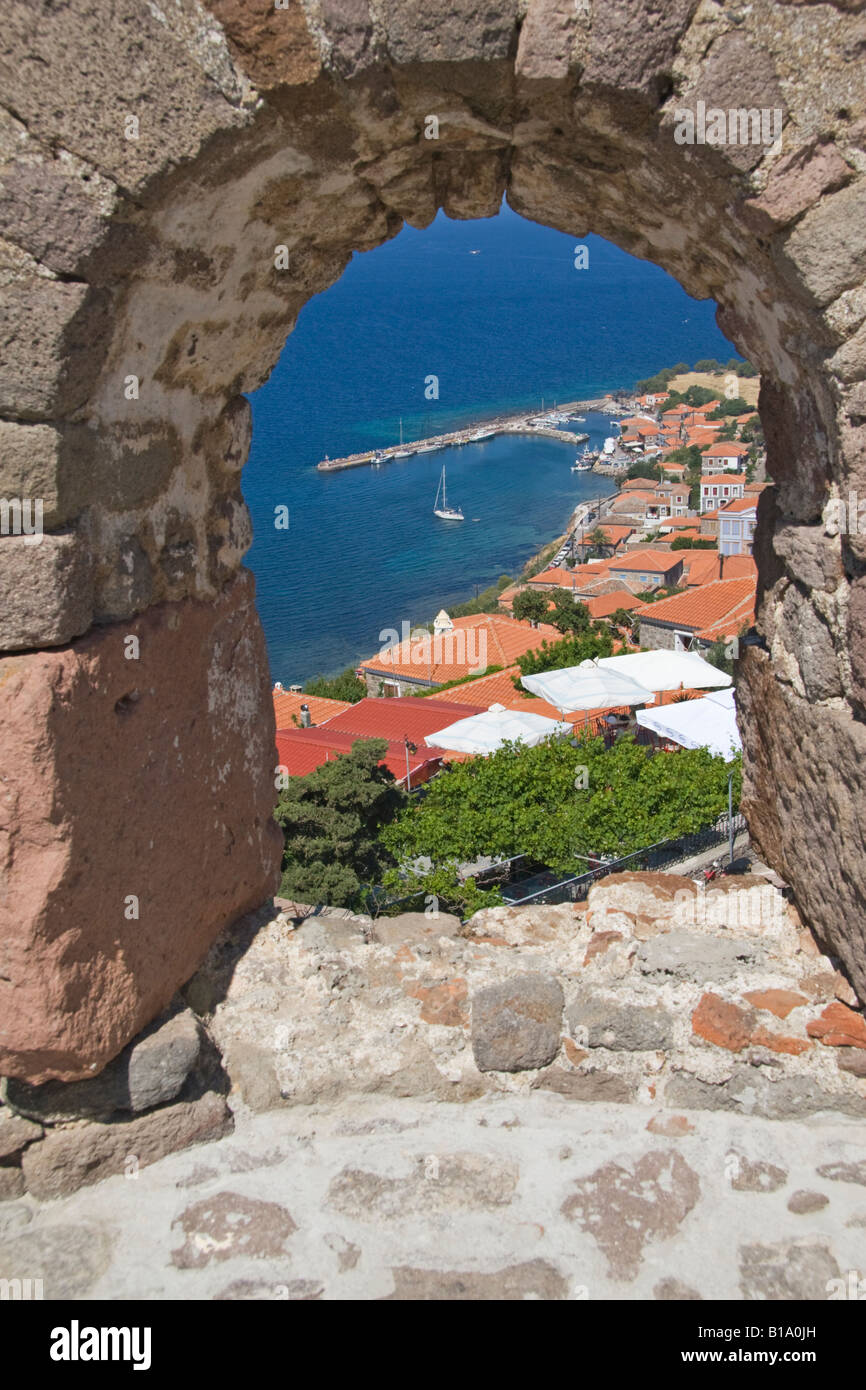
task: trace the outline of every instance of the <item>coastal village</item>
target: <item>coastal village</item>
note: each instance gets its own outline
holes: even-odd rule
[[[279,681],[273,688],[278,769],[285,779],[302,778],[350,751],[358,739],[384,739],[382,762],[405,792],[418,790],[451,766],[493,750],[508,737],[533,742],[507,715],[577,739],[600,735],[608,749],[624,736],[669,753],[682,749],[675,732],[657,717],[662,708],[694,699],[732,730],[730,756],[738,749],[732,691],[713,692],[712,686],[730,685],[733,659],[754,622],[757,572],[751,551],[759,497],[764,488],[764,455],[755,408],[742,400],[724,414],[725,394],[695,387],[684,398],[668,389],[597,403],[617,418],[618,432],[586,462],[589,450],[576,462],[617,480],[612,494],[578,505],[566,533],[548,546],[517,581],[499,588],[493,610],[453,616],[442,610],[431,624],[411,629],[359,662],[355,674],[362,685],[353,699],[336,699]],[[582,623],[594,634],[608,634],[614,659],[640,653],[671,653],[643,706],[609,697],[575,709],[530,690],[520,679],[528,657],[543,669],[545,653]],[[463,726],[480,716],[489,721],[496,715],[510,731],[491,744],[465,745]],[[676,679],[675,654],[692,654],[696,673],[719,667],[718,679]],[[551,429],[550,416],[529,423]]]

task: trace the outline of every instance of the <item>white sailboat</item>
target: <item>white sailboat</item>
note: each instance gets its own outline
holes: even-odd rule
[[[401,459],[411,457],[413,450],[403,449],[403,435],[402,416],[399,423],[400,431],[400,449],[394,452],[392,456],[395,459]]]
[[[449,507],[447,503],[445,469],[443,464],[442,471],[434,505],[434,515],[443,520],[456,521],[464,521],[464,515],[461,508]],[[442,498],[442,506],[439,505],[440,493]]]

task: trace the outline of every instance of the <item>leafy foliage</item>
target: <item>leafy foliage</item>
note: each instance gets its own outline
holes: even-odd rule
[[[305,776],[291,778],[288,787],[282,791],[274,814],[286,837],[282,868],[281,894],[299,901],[351,907],[359,903],[363,886],[377,881],[391,860],[378,837],[383,826],[390,822],[407,798],[397,787],[392,773],[378,764],[388,747],[385,739],[356,740],[350,752],[326,763]]]
[[[383,830],[381,838],[393,858],[404,863],[424,854],[450,874],[457,865],[487,854],[508,857],[523,853],[561,873],[580,872],[585,866],[581,857],[599,854],[622,855],[706,826],[726,809],[729,765],[704,749],[659,754],[628,739],[620,739],[607,751],[601,738],[586,738],[573,747],[571,740],[550,740],[532,749],[511,743],[489,756],[454,765],[434,781],[423,801],[413,801]],[[741,775],[737,761],[734,785],[735,800],[739,800]],[[581,769],[586,769],[586,789],[575,789],[584,778]],[[420,885],[431,880],[423,874],[416,879]]]
[[[544,621],[547,617],[549,601],[549,593],[527,588],[515,595],[512,606],[513,617],[522,621],[527,620],[533,622]]]
[[[550,644],[544,639],[539,648],[517,657],[517,663],[522,676],[573,666],[583,660],[613,655],[613,637],[605,623],[597,622],[592,624],[590,630],[579,634],[572,634]],[[514,677],[515,688],[523,691],[519,678]]]
[[[647,461],[642,461],[631,465],[628,469],[626,475],[626,479],[632,479],[645,478],[649,481],[657,482],[662,480],[662,471],[660,467]]]
[[[349,667],[333,678],[319,676],[307,682],[303,691],[309,695],[330,698],[355,703],[365,697],[367,693],[365,684],[356,674],[353,668]]]
[[[716,420],[728,417],[734,417],[752,413],[754,408],[740,396],[730,399],[724,399],[716,410],[709,414],[708,419]]]
[[[553,607],[547,619],[548,623],[554,626],[562,633],[582,634],[588,631],[590,626],[589,614],[585,604],[577,600],[566,590],[558,590],[553,595]]]
[[[679,536],[671,542],[671,550],[690,549],[717,549],[717,541],[711,538],[696,538],[684,536]]]

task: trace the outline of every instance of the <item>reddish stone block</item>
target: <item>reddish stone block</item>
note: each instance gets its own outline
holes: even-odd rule
[[[408,990],[409,995],[422,1001],[420,1016],[423,1021],[441,1026],[462,1027],[469,1024],[469,1010],[465,1005],[468,995],[466,980],[462,978],[456,978],[429,988],[418,986]]]
[[[840,1002],[834,1002],[826,1007],[819,1018],[807,1024],[806,1030],[809,1035],[827,1046],[848,1046],[866,1049],[866,1023],[862,1015]]]
[[[701,998],[692,1016],[693,1033],[707,1041],[731,1051],[740,1052],[752,1041],[753,1017],[750,1011],[744,1010],[712,993],[706,993]]]
[[[805,996],[793,991],[781,989],[769,989],[749,992],[744,995],[745,999],[757,1009],[771,1012],[778,1018],[785,1019],[793,1009],[805,1005],[809,1002]]]
[[[180,985],[189,979],[222,929],[263,902],[276,889],[282,837],[273,819],[274,718],[263,637],[255,610],[253,577],[244,571],[213,601],[163,604],[128,622],[99,628],[62,649],[17,655],[0,660],[4,715],[0,737],[3,778],[0,800],[0,845],[5,879],[0,900],[0,1073],[34,1082],[92,1077],[168,1004]]]
[[[750,1041],[757,1046],[763,1046],[776,1053],[797,1056],[808,1050],[811,1045],[808,1041],[788,1036],[773,1033],[763,1027],[759,1027],[754,1030]]]

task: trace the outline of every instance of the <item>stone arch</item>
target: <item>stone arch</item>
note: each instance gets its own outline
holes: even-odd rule
[[[495,215],[504,193],[516,211],[579,237],[592,230],[665,267],[694,295],[717,299],[722,327],[762,371],[761,409],[776,488],[759,513],[760,638],[742,660],[748,819],[761,850],[794,886],[801,912],[866,990],[862,813],[866,760],[866,548],[861,535],[822,524],[825,500],[857,489],[866,466],[866,175],[862,0],[817,5],[760,0],[742,12],[705,0],[304,0],[219,0],[98,6],[13,0],[4,29],[0,231],[3,261],[0,479],[4,496],[45,498],[45,538],[0,537],[6,600],[0,622],[5,733],[0,961],[0,1071],[34,1081],[91,1075],[168,1002],[222,928],[273,892],[280,845],[271,815],[273,719],[251,578],[241,567],[250,529],[238,482],[251,437],[246,392],[265,380],[304,302],[338,277],[351,252],[377,246],[408,221]],[[781,110],[782,136],[772,145],[677,144],[676,110],[708,106]],[[275,268],[275,247],[288,248],[288,270]],[[427,116],[439,118],[438,139],[425,138]]]

